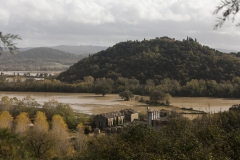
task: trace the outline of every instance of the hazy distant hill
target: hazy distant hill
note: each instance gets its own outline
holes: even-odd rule
[[[21,52],[29,50],[35,48],[33,47],[26,47],[24,48],[19,48],[18,51]],[[40,47],[35,47],[38,48]]]
[[[65,70],[75,63],[77,62],[88,55],[77,55],[50,48],[41,47],[39,48],[35,48],[20,52],[16,54],[5,53],[0,56],[0,70]]]
[[[239,51],[234,50],[230,50],[218,48],[215,49],[217,50],[224,53],[229,53],[233,52],[237,53]]]
[[[101,51],[87,58],[81,60],[72,66],[66,71],[61,73],[58,78],[63,81],[72,82],[81,79],[85,76],[92,76],[96,78],[106,77],[115,79],[119,77],[135,78],[141,81],[139,82],[145,83],[147,79],[152,79],[157,82],[165,78],[175,79],[182,83],[188,82],[192,79],[196,79],[215,80],[219,82],[222,80],[232,80],[233,77],[240,76],[240,53],[234,54],[228,54],[220,52],[207,46],[202,45],[190,38],[187,40],[180,41],[165,37],[150,40],[121,42],[103,51]]]
[[[79,55],[86,54],[93,54],[106,49],[109,47],[101,46],[83,45],[77,46],[62,45],[58,45],[60,46],[47,47],[45,48],[50,48],[59,50],[61,51],[70,53]],[[20,48],[18,49],[20,52],[29,50],[35,48],[42,48],[40,47],[28,47],[24,48]]]
[[[91,54],[96,53],[103,50],[107,49],[109,47],[99,46],[85,45],[75,46],[62,45],[58,46],[52,47],[51,48],[60,50],[66,52],[75,54],[79,55],[84,54]]]

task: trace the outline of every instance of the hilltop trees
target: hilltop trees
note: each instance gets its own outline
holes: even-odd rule
[[[138,81],[140,84],[144,84],[149,78],[156,84],[165,79],[176,80],[181,85],[192,80],[192,79],[215,80],[219,83],[222,80],[230,80],[236,76],[240,76],[239,68],[240,64],[240,59],[235,53],[231,55],[220,52],[207,46],[201,45],[199,42],[186,40],[181,41],[172,39],[171,38],[165,39],[160,37],[160,38],[142,41],[133,41],[121,42],[111,47],[104,51],[99,52],[87,58],[81,60],[66,71],[61,73],[57,78],[62,81],[70,83],[78,81],[89,75],[96,79],[104,77],[112,78],[113,80],[117,82],[118,93],[127,89],[123,84],[128,84],[131,91],[129,80],[125,82],[124,78]],[[92,68],[91,66],[97,66],[98,69],[91,72]]]

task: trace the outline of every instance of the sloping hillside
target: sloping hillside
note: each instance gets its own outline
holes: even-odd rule
[[[101,46],[84,45],[77,46],[59,45],[61,46],[56,46],[51,48],[59,50],[66,52],[75,54],[79,55],[86,54],[93,54],[103,50],[107,49],[107,47]]]
[[[184,83],[192,79],[207,79],[219,81],[222,80],[230,80],[236,76],[240,76],[240,61],[239,54],[226,54],[202,45],[190,38],[187,40],[179,41],[166,37],[150,40],[121,42],[107,49],[82,60],[75,64],[66,71],[60,74],[58,78],[63,81],[71,82],[80,79],[86,76],[90,75],[96,78],[104,77],[115,78],[120,76],[128,78],[135,78],[144,84],[147,79],[160,80],[166,78],[175,79],[182,83]]]
[[[76,55],[58,50],[50,48],[46,48],[42,47],[40,48],[35,48],[20,52],[16,54],[13,54],[5,53],[0,56],[0,70],[61,70],[65,70],[78,61],[87,55]]]

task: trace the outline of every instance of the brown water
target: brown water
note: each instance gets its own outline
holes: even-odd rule
[[[207,112],[214,113],[221,111],[225,111],[229,109],[233,104],[240,104],[240,99],[219,98],[218,98],[200,97],[176,97],[172,99],[172,101],[171,105],[177,106],[180,107],[191,108]]]
[[[80,93],[62,93],[40,92],[0,92],[0,98],[5,95],[11,98],[16,96],[18,99],[22,99],[28,95],[34,98],[38,103],[42,104],[49,100],[54,99],[61,103],[65,103],[70,104],[72,108],[80,112],[90,114],[95,114],[108,112],[113,111],[117,111],[126,108],[132,108],[138,111],[146,111],[146,104],[140,103],[133,101],[128,101],[128,102],[121,100],[117,94],[106,95],[104,98],[100,95]],[[201,110],[213,113],[216,112],[228,110],[233,104],[240,104],[240,99],[229,99],[217,98],[187,97],[173,97],[171,105],[179,107],[183,107],[188,108],[192,107],[194,109]],[[168,107],[162,107],[152,106],[151,109],[164,109],[162,108],[168,109]]]
[[[17,97],[18,99],[22,99],[28,95],[35,99],[38,103],[42,105],[49,100],[54,99],[58,101],[59,103],[63,103],[70,104],[72,108],[80,112],[90,114],[102,113],[106,112],[120,110],[118,109],[130,108],[134,107],[136,102],[126,102],[122,100],[121,100],[119,96],[115,94],[107,95],[104,98],[100,95],[91,94],[79,93],[62,93],[42,92],[0,92],[0,98],[3,96],[7,96],[11,98],[13,97]]]

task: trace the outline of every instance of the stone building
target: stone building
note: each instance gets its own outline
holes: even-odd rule
[[[167,110],[157,110],[159,111],[149,109],[148,107],[147,110],[147,126],[150,127],[161,127],[167,124],[168,120],[171,115],[171,112]]]
[[[99,114],[94,117],[94,127],[102,130],[106,128],[111,127],[122,125],[127,122],[131,122],[135,119],[138,119],[138,112],[135,111],[131,109],[125,109],[123,110],[114,112]]]
[[[120,111],[125,117],[125,122],[132,122],[135,120],[133,119],[138,119],[139,115],[138,112],[134,111],[136,110],[130,109],[125,109]]]

